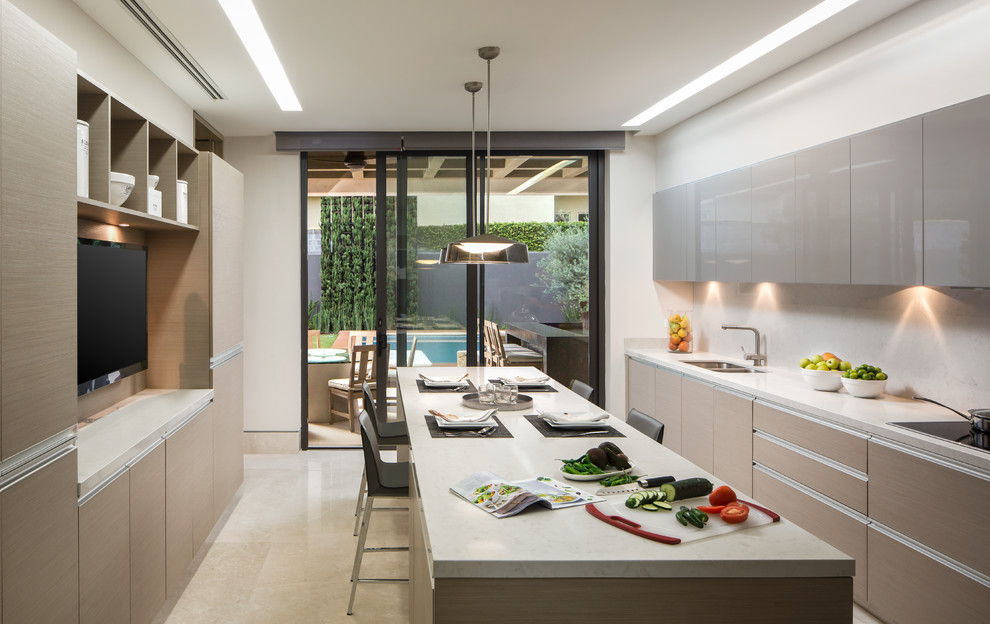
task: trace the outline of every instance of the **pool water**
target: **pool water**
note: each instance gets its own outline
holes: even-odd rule
[[[456,365],[457,359],[457,351],[466,349],[466,338],[464,334],[417,334],[417,350],[423,352],[434,365]],[[390,349],[395,349],[395,336],[389,336]],[[411,345],[412,337],[407,335],[406,342],[407,348]]]

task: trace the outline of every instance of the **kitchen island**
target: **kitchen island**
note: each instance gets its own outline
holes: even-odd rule
[[[449,486],[482,469],[510,480],[549,476],[563,480],[557,458],[577,457],[606,439],[618,443],[634,463],[638,475],[706,476],[718,485],[716,478],[613,417],[608,420],[625,438],[576,437],[546,438],[523,416],[534,411],[500,411],[498,416],[513,438],[431,438],[425,415],[428,409],[452,411],[460,408],[460,393],[419,393],[415,382],[419,372],[442,376],[470,370],[475,385],[504,374],[535,374],[534,368],[421,369],[407,368],[398,370],[399,414],[408,422],[410,439],[410,580],[410,618],[413,623],[568,622],[605,618],[613,622],[649,622],[680,617],[695,623],[723,622],[729,615],[734,622],[851,622],[853,559],[784,519],[777,523],[672,546],[648,541],[603,523],[579,507],[551,511],[537,506],[511,518],[496,519],[449,492]],[[575,411],[598,409],[555,382],[556,393],[531,393],[537,409]],[[597,482],[584,482],[587,490],[597,490]]]

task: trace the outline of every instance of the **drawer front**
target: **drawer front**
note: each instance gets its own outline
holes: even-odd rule
[[[867,511],[868,489],[866,480],[850,474],[808,455],[775,442],[759,435],[755,435],[753,441],[754,460],[865,515]]]
[[[654,368],[631,359],[627,358],[627,409],[636,409],[648,415],[653,416],[655,412],[654,399]]]
[[[990,575],[990,540],[985,539],[985,531],[990,512],[990,481],[972,474],[892,448],[871,440],[869,447],[870,470],[869,505],[871,518],[923,544],[984,574]],[[980,535],[984,539],[973,539]]]
[[[870,556],[868,603],[870,611],[889,624],[930,624],[936,622],[957,623],[985,621],[990,610],[990,587],[951,568],[871,526],[868,531],[868,544]]]
[[[664,430],[663,445],[677,453],[681,451],[682,430],[681,401],[681,376],[676,374],[656,369],[655,374],[655,418],[664,424]]]
[[[753,471],[754,498],[824,541],[856,560],[856,573],[854,577],[854,598],[857,602],[866,603],[868,592],[868,561],[867,526],[865,522],[824,503],[805,492],[785,482],[778,477],[757,466]]]
[[[754,428],[758,429],[829,458],[840,463],[865,473],[867,469],[867,438],[848,433],[838,429],[770,406],[759,402],[754,402]]]

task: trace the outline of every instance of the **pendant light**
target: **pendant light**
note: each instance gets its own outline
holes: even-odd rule
[[[488,77],[488,114],[486,148],[486,159],[482,171],[485,181],[485,200],[477,203],[473,192],[471,200],[471,217],[477,226],[484,222],[486,232],[451,243],[441,250],[440,264],[503,264],[528,263],[529,259],[527,245],[487,233],[488,217],[490,210],[491,116],[491,60],[499,55],[501,49],[493,45],[478,49],[479,56],[486,61]],[[472,168],[475,161],[475,94],[484,86],[479,82],[468,82],[463,86],[472,96],[471,158]],[[480,202],[480,210],[475,208]]]

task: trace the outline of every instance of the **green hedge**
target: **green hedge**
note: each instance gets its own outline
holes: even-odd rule
[[[546,250],[546,242],[557,232],[587,231],[588,222],[509,222],[505,223],[490,223],[489,233],[527,244],[530,251],[540,252]],[[454,225],[443,225],[421,226],[417,227],[417,246],[420,251],[438,251],[447,244],[465,237],[466,226],[459,224]]]

